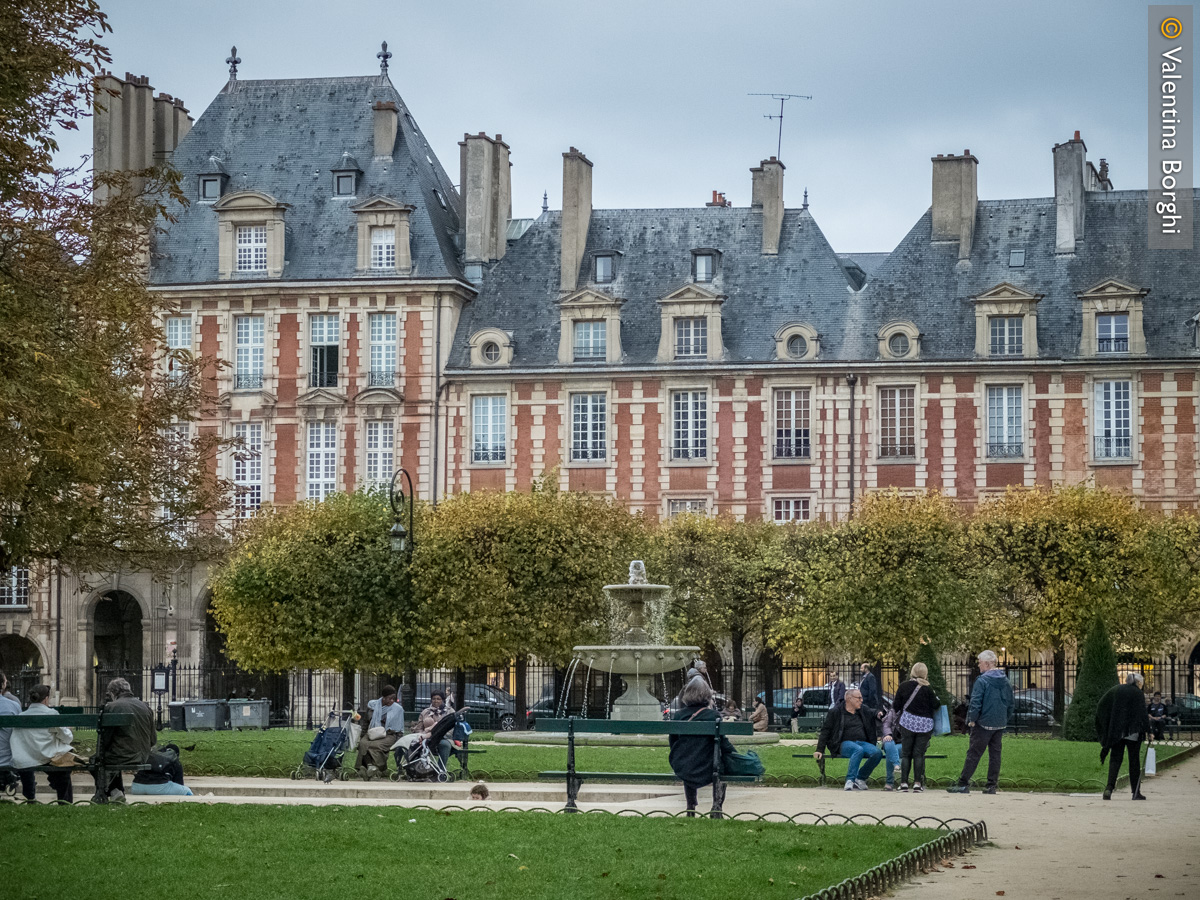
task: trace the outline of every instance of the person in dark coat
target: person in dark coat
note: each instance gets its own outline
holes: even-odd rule
[[[846,690],[844,701],[830,708],[820,730],[814,759],[821,761],[827,748],[830,755],[849,759],[844,790],[868,790],[868,779],[875,766],[884,758],[884,754],[877,746],[877,711],[863,705],[861,692],[855,688]]]
[[[1109,800],[1116,785],[1124,755],[1128,753],[1130,786],[1133,800],[1146,800],[1140,791],[1140,750],[1142,741],[1150,729],[1148,711],[1141,685],[1145,681],[1139,673],[1128,673],[1125,684],[1111,689],[1101,698],[1096,714],[1096,727],[1101,743],[1101,763],[1110,754],[1108,782],[1102,798]]]
[[[869,664],[863,663],[860,670],[861,674],[859,685],[863,700],[863,705],[880,711],[882,707],[879,683]]]
[[[1154,741],[1163,741],[1167,719],[1167,709],[1160,692],[1155,692],[1148,707],[1148,714]]]
[[[106,693],[109,700],[101,714],[128,714],[133,716],[133,723],[102,731],[104,742],[104,766],[112,768],[123,766],[133,768],[147,763],[157,738],[154,715],[149,706],[135,696],[128,681],[120,677],[110,680]],[[107,789],[111,799],[124,799],[124,786],[119,770],[111,780]]]
[[[693,816],[698,804],[698,788],[709,784],[713,784],[713,805],[716,810],[724,803],[725,783],[714,781],[714,755],[712,738],[701,735],[669,735],[669,763],[674,773],[684,784],[688,814]],[[718,717],[712,706],[712,689],[701,675],[691,679],[679,695],[679,709],[671,716],[675,721],[715,721]],[[721,737],[721,757],[737,752],[727,738]]]

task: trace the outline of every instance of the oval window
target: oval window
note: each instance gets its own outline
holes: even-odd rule
[[[793,358],[802,358],[806,356],[808,351],[808,343],[805,337],[797,334],[790,337],[787,342],[787,351],[789,356]]]
[[[492,363],[497,362],[501,356],[501,350],[498,344],[493,341],[489,341],[482,346],[481,353],[485,360]]]

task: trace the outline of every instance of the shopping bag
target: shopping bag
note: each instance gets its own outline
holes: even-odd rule
[[[1145,764],[1144,774],[1150,776],[1156,775],[1156,751],[1154,747],[1149,747],[1147,750]]]
[[[933,735],[947,735],[951,731],[948,707],[942,704],[935,713]]]
[[[727,775],[750,776],[762,776],[765,772],[765,768],[758,754],[754,751],[728,753],[723,756],[723,774]]]

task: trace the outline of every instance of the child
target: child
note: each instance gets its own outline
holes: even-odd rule
[[[480,782],[473,786],[470,793],[470,799],[473,801],[486,801],[489,796],[489,790],[485,783]]]

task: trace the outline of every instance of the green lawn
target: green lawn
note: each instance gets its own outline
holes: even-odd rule
[[[98,900],[154,900],[182,890],[191,898],[394,897],[471,900],[494,898],[677,898],[683,900],[747,896],[789,898],[805,896],[863,871],[938,836],[935,831],[881,826],[803,826],[773,823],[526,813],[420,811],[392,808],[282,807],[177,804],[118,807],[0,806],[0,832],[5,836],[4,896],[9,900],[86,897]]]
[[[184,747],[183,760],[187,775],[219,774],[286,775],[297,766],[311,740],[310,732],[272,730],[236,732],[162,732],[161,740],[171,740]],[[1071,790],[1081,787],[1100,788],[1106,776],[1106,767],[1100,764],[1098,744],[1072,742],[1027,736],[1009,736],[1004,739],[1001,785],[1013,788]],[[487,753],[472,757],[472,774],[495,781],[531,779],[539,771],[565,769],[566,747],[552,746],[475,745]],[[669,772],[666,748],[579,747],[576,752],[576,767],[586,771]],[[769,777],[800,780],[818,775],[811,747],[771,745],[757,748]],[[966,753],[967,737],[959,735],[933,738],[929,752],[948,756],[927,761],[927,782],[932,785],[947,784],[958,776]],[[1160,762],[1183,748],[1159,745],[1157,751]],[[829,768],[830,775],[844,772],[844,762],[835,762]],[[986,774],[986,757],[976,774],[977,780]],[[353,753],[347,755],[346,764],[353,765]],[[476,734],[477,739],[491,736]]]

